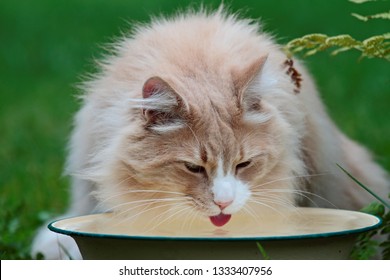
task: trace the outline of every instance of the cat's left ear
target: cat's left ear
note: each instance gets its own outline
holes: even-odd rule
[[[169,128],[176,127],[180,124],[182,124],[184,101],[182,97],[172,88],[170,84],[161,78],[156,76],[148,79],[143,85],[142,94],[144,101],[144,105],[142,111],[142,113],[146,121],[146,127],[155,130],[167,131]]]
[[[266,62],[268,55],[265,55],[260,57],[254,61],[248,66],[244,69],[236,70],[232,73],[233,77],[233,85],[238,98],[240,103],[242,103],[244,97],[244,93],[248,88],[253,80],[258,76],[263,68],[263,67]]]
[[[259,76],[266,62],[268,55],[265,55],[260,57],[254,61],[248,66],[242,69],[233,71],[232,75],[233,77],[233,84],[239,108],[241,108],[246,112],[258,111],[260,107],[260,99],[259,95],[248,92],[250,85],[254,82],[255,78]]]

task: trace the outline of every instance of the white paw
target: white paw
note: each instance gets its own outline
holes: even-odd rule
[[[34,257],[38,253],[42,253],[45,259],[82,259],[80,252],[75,241],[71,237],[60,234],[54,233],[45,227],[40,229],[33,242],[31,253]]]

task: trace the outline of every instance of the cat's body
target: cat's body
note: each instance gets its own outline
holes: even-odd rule
[[[298,205],[359,209],[373,199],[358,187],[336,167],[337,162],[384,197],[389,190],[385,172],[373,162],[367,151],[344,136],[329,119],[310,76],[298,62],[292,64],[270,37],[260,32],[256,23],[226,15],[221,10],[214,13],[189,13],[170,20],[157,20],[148,26],[138,28],[134,35],[117,44],[117,54],[104,61],[103,70],[96,78],[86,84],[83,107],[75,118],[75,129],[72,137],[67,172],[73,176],[72,205],[66,216],[82,215],[100,211],[173,213],[178,212],[196,212],[220,227],[239,211],[255,214]],[[57,242],[63,242],[73,256],[79,257],[77,249],[69,238],[59,237],[42,228],[34,243],[33,252],[42,251],[49,259],[63,256]]]

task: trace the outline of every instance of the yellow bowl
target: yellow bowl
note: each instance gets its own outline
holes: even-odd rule
[[[266,215],[257,219],[249,215],[237,214],[224,226],[220,228],[215,227],[208,219],[200,216],[185,220],[177,218],[164,219],[150,216],[139,216],[135,219],[130,219],[111,213],[97,214],[77,217],[56,221],[49,224],[49,229],[58,233],[68,235],[74,238],[84,259],[234,259],[261,259],[265,255],[260,252],[258,244],[262,246],[267,256],[271,259],[347,259],[358,234],[372,230],[380,226],[381,220],[375,216],[359,212],[343,210],[318,208],[294,208],[294,210],[276,215]]]

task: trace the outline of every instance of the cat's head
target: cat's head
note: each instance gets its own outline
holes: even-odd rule
[[[185,217],[194,212],[210,218],[215,225],[223,225],[237,212],[244,211],[249,214],[278,209],[294,205],[294,178],[302,169],[302,162],[299,157],[299,132],[287,115],[295,113],[296,107],[287,100],[294,100],[291,86],[283,89],[283,82],[290,83],[286,77],[283,67],[266,60],[268,56],[264,55],[245,66],[236,67],[223,74],[196,78],[192,75],[174,78],[170,77],[157,76],[146,78],[139,91],[142,98],[131,100],[131,121],[135,123],[117,144],[115,164],[111,165],[111,182],[99,191],[103,201],[120,212],[145,212],[168,213]],[[272,79],[266,75],[274,75]]]

